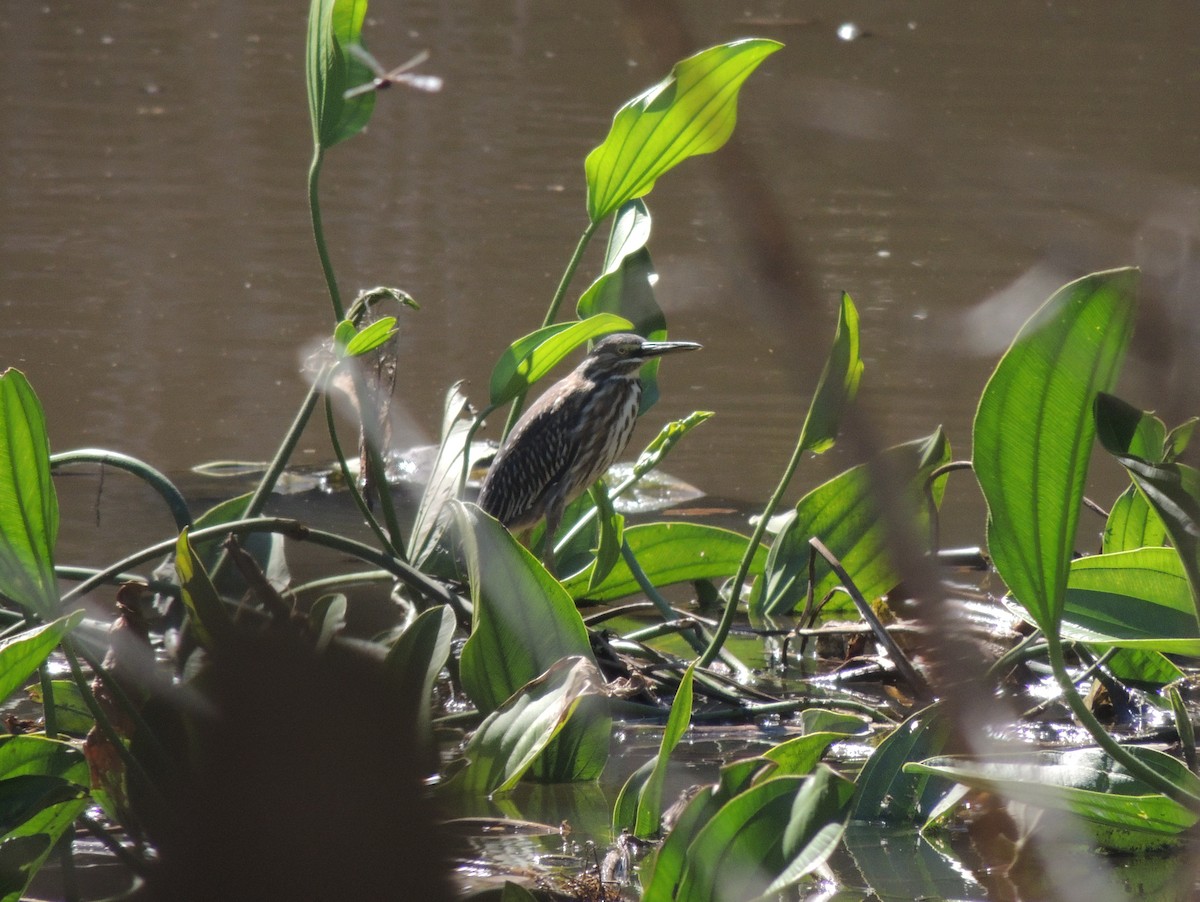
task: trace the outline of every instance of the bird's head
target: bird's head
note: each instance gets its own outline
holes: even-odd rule
[[[685,341],[651,341],[632,333],[616,333],[601,338],[594,346],[581,365],[584,375],[593,379],[634,374],[650,359],[676,351],[701,349],[701,344]]]

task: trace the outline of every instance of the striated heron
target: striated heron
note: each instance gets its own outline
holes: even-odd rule
[[[480,507],[514,532],[530,528],[544,516],[546,520],[545,566],[553,572],[553,539],[565,506],[601,477],[629,442],[639,410],[642,388],[638,371],[649,359],[675,351],[699,349],[702,345],[686,341],[653,342],[631,333],[617,333],[600,339],[577,368],[542,395],[521,417],[496,456],[485,478],[478,501]]]

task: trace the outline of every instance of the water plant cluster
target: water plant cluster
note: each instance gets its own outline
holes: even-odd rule
[[[981,392],[968,460],[956,461],[942,430],[884,451],[811,490],[784,511],[782,501],[804,457],[830,449],[864,375],[856,304],[843,295],[827,361],[781,481],[748,535],[691,521],[627,524],[613,503],[711,415],[705,411],[664,425],[620,485],[600,483],[568,509],[561,533],[519,540],[465,499],[479,457],[484,419],[516,421],[528,391],[584,342],[617,330],[665,338],[667,321],[654,300],[647,194],[678,163],[720,149],[733,131],[740,87],[781,44],[750,38],[702,50],[616,112],[609,135],[586,157],[587,224],[539,328],[514,341],[493,368],[487,400],[476,413],[456,386],[447,393],[440,447],[415,515],[401,517],[387,488],[388,450],[378,410],[385,402],[389,348],[411,299],[399,288],[374,289],[345,305],[324,239],[318,183],[327,152],[365,127],[385,77],[374,77],[361,44],[366,2],[312,0],[306,71],[315,148],[308,183],[313,226],[334,317],[327,358],[257,488],[196,516],[167,476],[114,450],[52,452],[38,396],[16,369],[0,379],[0,698],[28,695],[41,709],[33,722],[9,716],[0,744],[0,900],[20,899],[47,860],[56,859],[70,897],[73,854],[88,835],[129,868],[139,889],[168,898],[374,897],[424,879],[423,899],[448,896],[438,804],[502,798],[520,784],[594,782],[607,768],[614,720],[666,722],[658,752],[630,776],[612,805],[609,856],[571,888],[579,898],[664,900],[763,899],[835,877],[826,862],[864,827],[920,828],[934,850],[964,804],[1007,798],[1018,841],[1038,825],[1032,809],[1066,816],[1086,847],[1139,855],[1180,846],[1200,816],[1200,789],[1182,663],[1200,654],[1200,472],[1180,462],[1196,420],[1172,427],[1112,394],[1132,334],[1138,273],[1128,268],[1092,274],[1064,286],[1024,325]],[[986,554],[1024,637],[972,676],[975,696],[964,694],[950,632],[906,644],[880,619],[880,600],[911,594],[927,627],[945,594],[936,517],[948,481],[955,472],[970,470],[988,506]],[[859,613],[893,694],[876,702],[822,689],[776,697],[763,689],[729,642],[739,613],[760,633],[799,642],[822,603]],[[175,533],[127,558],[91,569],[58,565],[55,471],[85,463],[119,469],[147,482],[173,516]],[[370,542],[263,513],[306,425],[320,409]],[[733,761],[667,816],[667,772],[694,721],[781,722],[785,739]],[[1038,667],[1087,738],[1070,747],[1038,748],[1010,714],[1014,737],[999,753],[964,709],[1020,701]],[[1100,553],[1075,555],[1087,470],[1096,444],[1129,472],[1129,487],[1108,507]],[[1128,742],[1079,689],[1096,683],[1112,698],[1157,712],[1160,745]],[[296,586],[287,580],[285,547],[316,543],[356,561],[355,567]],[[345,629],[362,584],[390,585],[394,628],[368,638]],[[349,386],[362,418],[361,468],[353,470],[331,412],[334,385]],[[611,221],[603,266],[567,321],[559,316],[589,242]],[[873,746],[858,774],[828,761],[829,749],[850,741]],[[660,590],[691,585],[715,616],[680,610]],[[618,616],[650,605],[656,621],[620,633]],[[78,603],[88,594],[111,599],[114,613],[102,622]],[[644,370],[643,414],[658,398],[653,363]],[[542,892],[510,882],[492,896],[525,900]],[[561,579],[539,563],[543,543],[554,543]],[[321,822],[292,832],[310,810]]]

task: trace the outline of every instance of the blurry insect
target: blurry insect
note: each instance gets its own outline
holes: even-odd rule
[[[428,51],[423,51],[389,72],[384,70],[381,64],[359,44],[350,44],[347,49],[352,56],[376,76],[373,80],[345,91],[343,97],[348,100],[366,93],[385,89],[394,84],[403,84],[416,90],[433,93],[440,91],[444,83],[442,78],[434,75],[415,74],[408,71],[424,63],[429,57]]]

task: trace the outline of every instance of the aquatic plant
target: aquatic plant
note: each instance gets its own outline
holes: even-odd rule
[[[321,221],[320,175],[328,152],[369,122],[377,89],[401,76],[373,74],[362,40],[365,1],[312,0],[305,65],[314,149],[307,186],[314,234],[334,320],[312,389],[255,488],[195,517],[171,480],[145,463],[106,449],[52,454],[43,411],[31,384],[15,369],[0,377],[0,699],[28,688],[42,710],[42,725],[11,723],[0,743],[0,900],[18,899],[52,853],[68,868],[75,825],[95,835],[133,872],[172,898],[206,898],[261,886],[255,868],[227,867],[225,828],[265,858],[269,833],[251,812],[288,826],[320,799],[321,835],[339,857],[323,864],[294,833],[287,873],[298,892],[365,894],[422,876],[424,899],[448,894],[433,805],[503,797],[522,782],[592,782],[606,770],[614,717],[666,722],[657,753],[630,775],[610,811],[613,840],[650,843],[636,876],[647,901],[770,897],[810,877],[839,847],[853,850],[868,880],[876,825],[919,825],[932,837],[972,789],[1072,815],[1107,849],[1138,851],[1175,844],[1200,816],[1193,727],[1175,683],[1184,673],[1167,655],[1200,656],[1200,472],[1180,462],[1196,421],[1173,428],[1111,394],[1133,330],[1137,271],[1124,269],[1090,275],[1058,290],[1019,332],[981,393],[969,462],[955,462],[943,430],[873,454],[779,510],[805,456],[832,447],[863,378],[858,308],[843,294],[830,352],[791,456],[751,535],[691,522],[626,523],[613,504],[711,414],[704,412],[664,425],[619,486],[600,483],[568,509],[557,536],[535,530],[527,547],[465,498],[485,418],[507,406],[511,425],[529,390],[583,343],[620,328],[663,339],[667,320],[654,299],[648,197],[657,181],[691,156],[718,151],[734,130],[738,90],[780,44],[758,39],[735,41],[695,53],[616,113],[609,133],[586,158],[587,222],[539,327],[512,341],[493,366],[486,404],[474,415],[457,385],[448,391],[437,458],[412,522],[404,523],[386,485],[386,439],[376,414],[388,397],[389,346],[412,299],[399,288],[377,288],[344,305]],[[963,741],[962,699],[935,666],[919,666],[877,613],[903,580],[928,589],[939,554],[938,510],[951,472],[970,468],[988,506],[987,551],[1008,604],[1034,631],[990,669],[988,691],[1018,697],[999,677],[1018,662],[1044,658],[1064,700],[1096,747],[997,755]],[[867,625],[895,683],[896,701],[872,705],[839,693],[776,698],[758,687],[729,637],[741,611],[757,635],[801,637],[818,610],[847,599]],[[136,476],[158,492],[176,527],[162,541],[95,570],[58,566],[55,469],[100,463]],[[263,512],[309,420],[322,402],[343,481],[371,532],[370,543]],[[785,715],[794,735],[723,768],[665,823],[665,776],[693,724],[705,717],[741,723]],[[1122,742],[1081,697],[1076,685],[1098,671],[1110,687],[1137,690],[1174,720],[1182,758]],[[1128,471],[1131,483],[1108,512],[1101,554],[1074,555],[1088,465],[1096,442]],[[284,547],[305,541],[355,559],[357,570],[290,586]],[[351,637],[346,625],[360,584],[389,587],[393,627],[384,637]],[[605,260],[568,322],[558,318],[590,239],[612,217]],[[343,451],[329,397],[343,384],[357,397],[363,458],[357,474]],[[659,619],[621,633],[603,628],[627,609],[577,605],[645,596]],[[877,745],[855,779],[821,760],[835,742],[872,740]],[[114,627],[86,621],[79,599],[117,585]],[[719,614],[713,619],[677,609],[659,590],[688,584]],[[412,806],[422,842],[392,815],[369,817],[381,791]],[[434,750],[441,731],[467,728],[455,762],[443,767]],[[536,551],[549,541],[564,569],[561,580],[545,570]],[[470,701],[452,712],[433,703],[446,685]],[[658,398],[654,365],[644,370],[643,414]],[[1071,654],[1098,662],[1082,676],[1070,670]],[[55,679],[51,658],[64,661],[71,679]],[[349,697],[343,713],[314,707]],[[169,646],[175,668],[155,660]],[[511,885],[505,899],[531,895]]]

